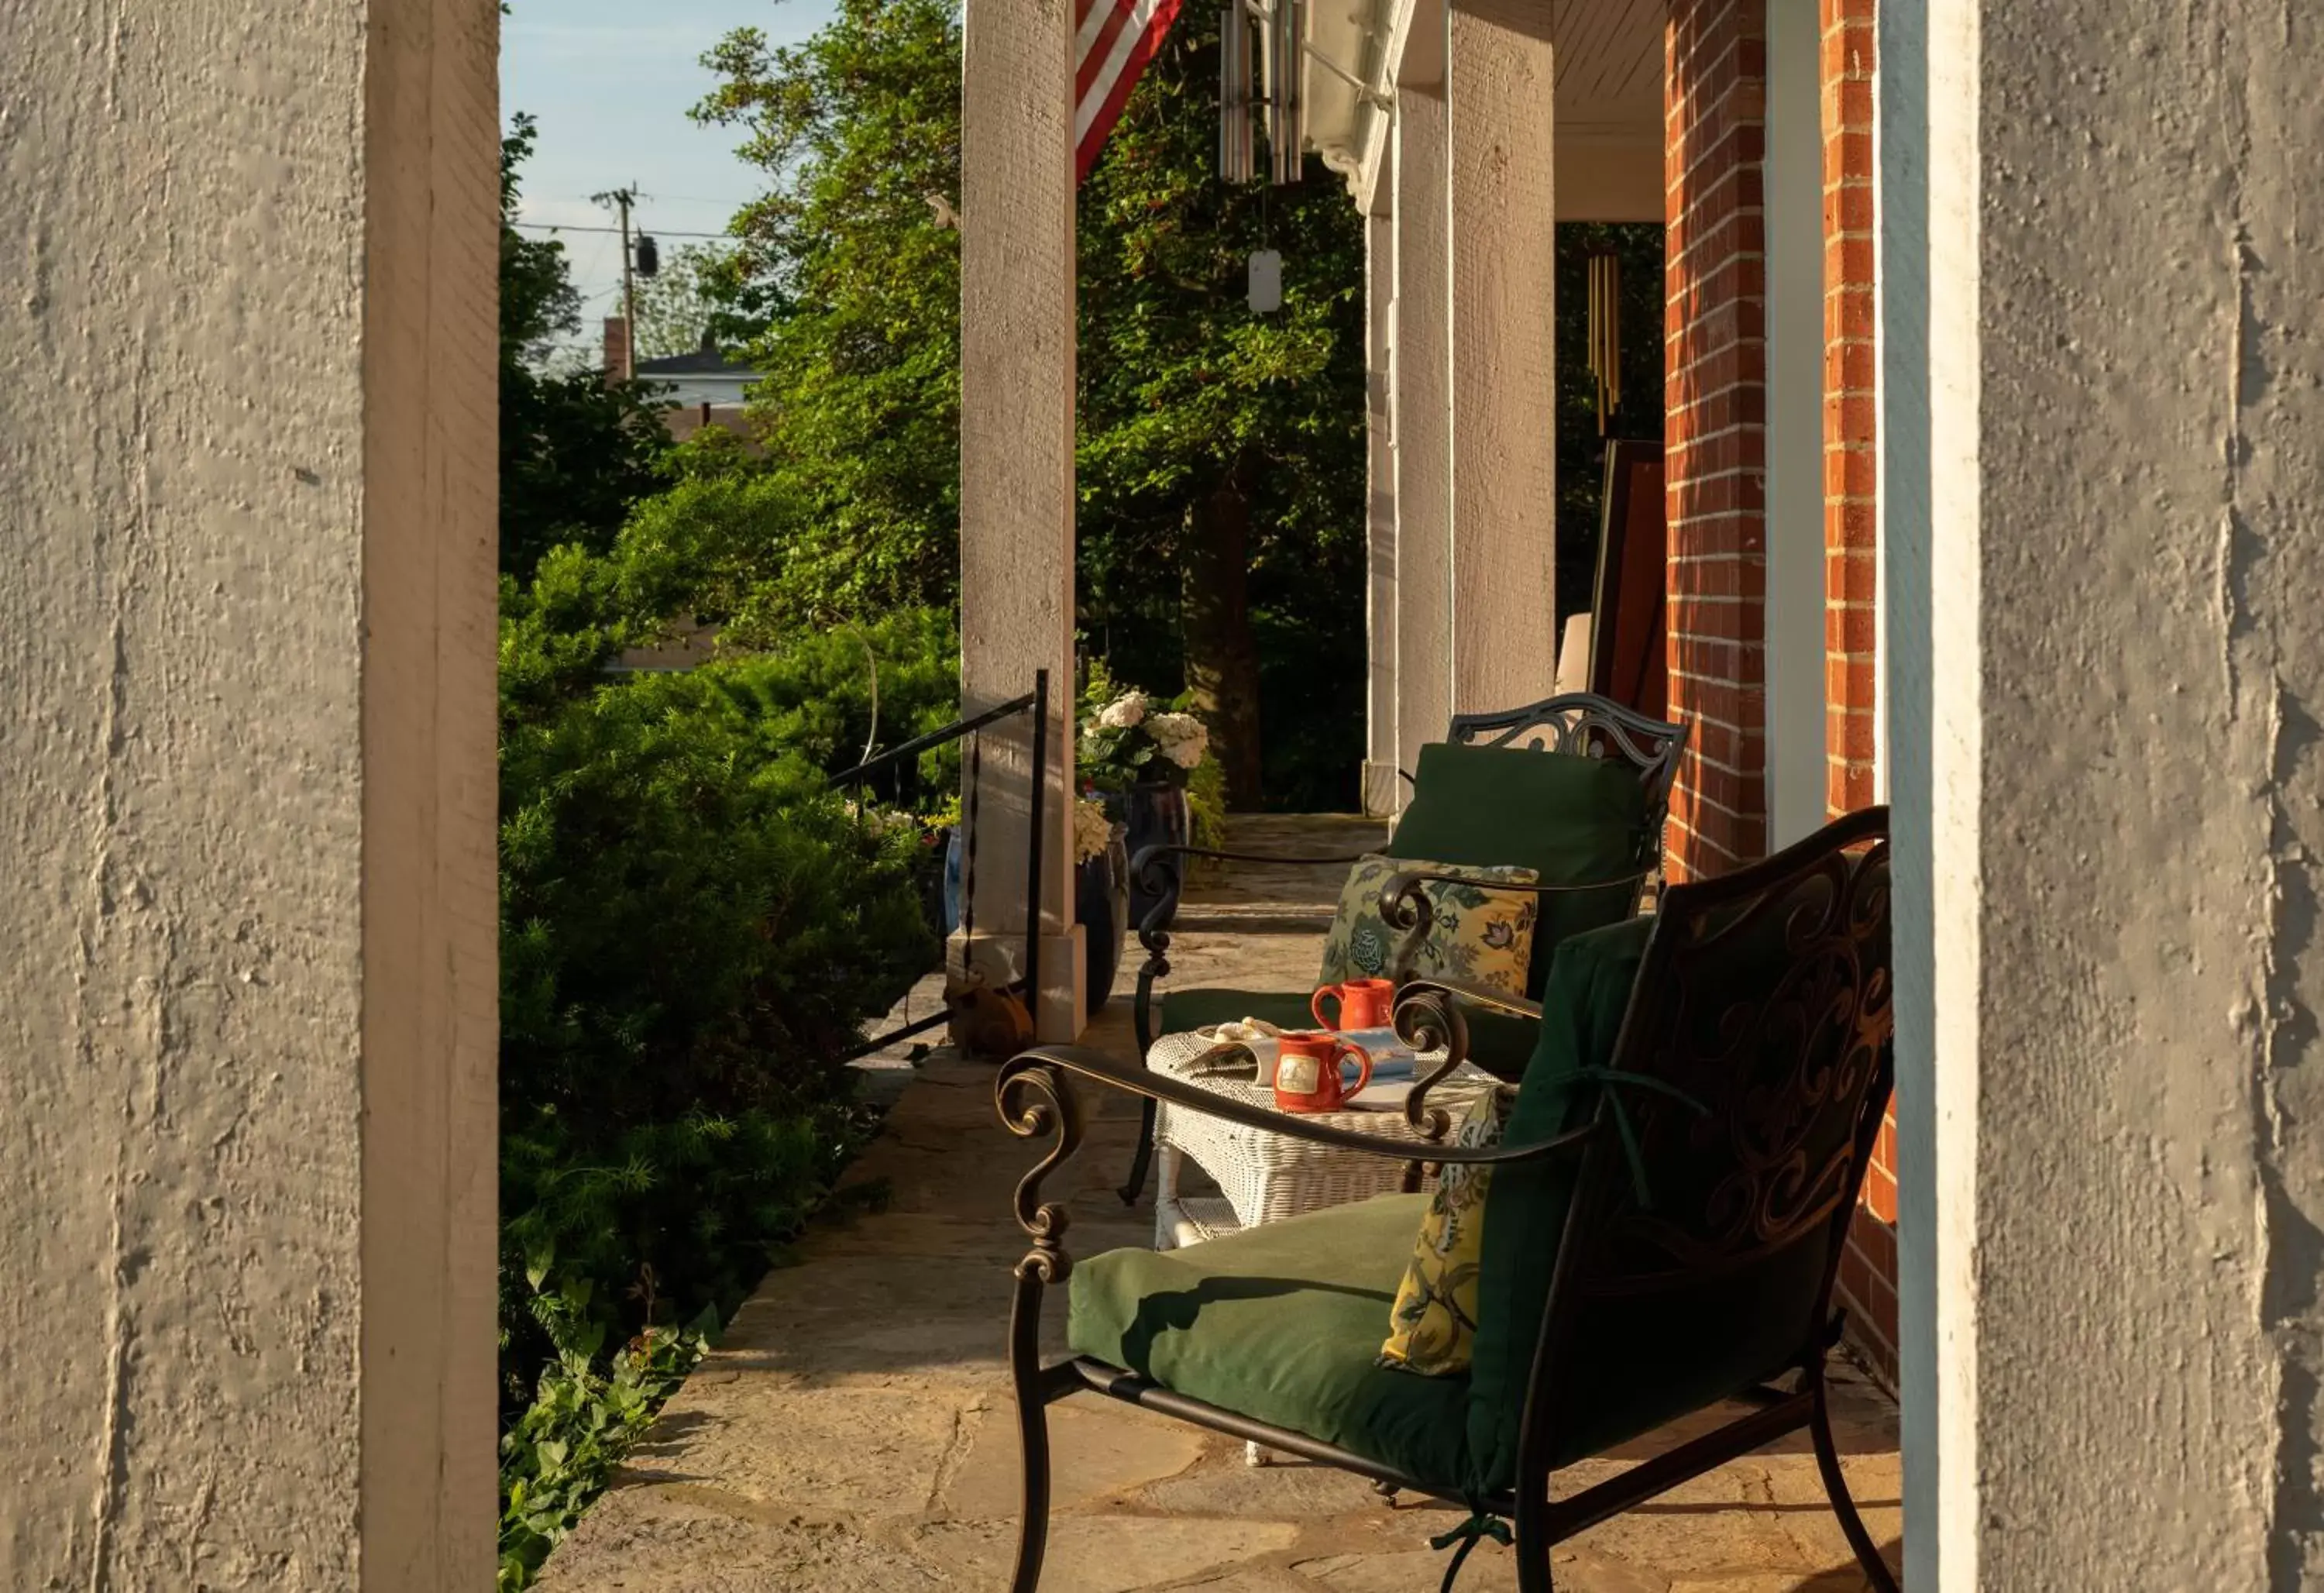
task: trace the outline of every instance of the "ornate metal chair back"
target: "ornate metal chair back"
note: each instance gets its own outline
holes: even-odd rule
[[[1671,887],[1660,906],[1610,1070],[1655,1079],[1670,1092],[1612,1082],[1600,1092],[1600,1131],[1581,1166],[1534,1368],[1527,1418],[1585,1431],[1612,1413],[1597,1403],[1610,1398],[1609,1364],[1659,1370],[1659,1394],[1673,1416],[1797,1366],[1828,1341],[1831,1286],[1891,1081],[1890,866],[1885,808],[1848,817],[1760,865],[1716,880]]]

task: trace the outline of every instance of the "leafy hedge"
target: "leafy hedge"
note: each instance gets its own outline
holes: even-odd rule
[[[834,1060],[938,958],[915,875],[924,866],[917,828],[857,807],[827,783],[830,766],[854,763],[869,728],[869,676],[853,637],[806,637],[767,656],[717,662],[687,673],[605,677],[603,664],[638,632],[623,616],[620,563],[559,549],[525,588],[505,589],[502,644],[502,1278],[503,1587],[521,1587],[700,1348],[832,1188],[868,1127],[848,1069]],[[881,740],[893,743],[924,718],[952,715],[949,628],[908,615],[866,628],[881,654]]]
[[[503,1323],[520,1391],[530,1371],[586,1325],[624,1326],[621,1291],[650,1263],[682,1318],[710,1305],[729,1311],[779,1244],[822,1196],[847,1148],[851,1075],[834,1060],[936,959],[912,883],[915,837],[850,810],[810,760],[783,746],[758,665],[632,678],[504,728],[503,752],[503,1232],[523,1314]]]

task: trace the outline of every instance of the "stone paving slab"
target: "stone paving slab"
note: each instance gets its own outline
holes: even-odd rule
[[[890,1078],[908,1078],[880,1138],[850,1172],[850,1181],[886,1180],[888,1206],[818,1223],[798,1247],[798,1264],[771,1273],[605,1496],[548,1562],[545,1593],[891,1593],[1005,1588],[1015,1533],[1018,1440],[1004,1359],[1011,1265],[1026,1246],[1010,1214],[1012,1186],[1038,1154],[997,1125],[990,1067],[938,1053],[918,1066],[884,1058]],[[1092,1396],[1051,1407],[1056,1497],[1044,1593],[1427,1593],[1440,1582],[1445,1558],[1427,1546],[1460,1513],[1433,1503],[1385,1503],[1359,1479],[1296,1461],[1249,1468],[1241,1444]],[[1748,1457],[1571,1540],[1554,1555],[1557,1587],[1567,1593],[1849,1593],[1864,1586],[1828,1508],[1803,1436]],[[1173,948],[1174,982],[1296,987],[1310,981],[1342,870],[1262,867],[1197,881],[1186,907],[1191,930]],[[1083,1152],[1044,1191],[1070,1200],[1074,1254],[1151,1241],[1150,1204],[1125,1209],[1111,1190],[1127,1169],[1137,1110],[1125,1097],[1095,1101]],[[1900,1479],[1893,1410],[1870,1385],[1845,1375],[1835,1385],[1844,1463],[1872,1531],[1897,1559]],[[1377,847],[1379,829],[1356,819],[1238,820],[1235,847],[1319,857]],[[1576,1491],[1686,1436],[1697,1422],[1559,1475],[1559,1492]],[[1488,1542],[1473,1552],[1459,1583],[1464,1593],[1508,1593],[1517,1586],[1510,1551]],[[1111,1004],[1084,1040],[1130,1054],[1127,999]],[[1062,1352],[1061,1290],[1044,1325],[1050,1355]]]

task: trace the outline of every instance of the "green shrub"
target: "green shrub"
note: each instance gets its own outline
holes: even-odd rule
[[[546,1358],[632,1331],[643,1319],[620,1292],[650,1264],[679,1317],[733,1308],[779,1246],[823,1198],[855,1142],[851,1071],[834,1060],[937,958],[912,882],[917,838],[908,829],[852,812],[811,761],[788,746],[752,663],[606,684],[536,715],[505,719],[502,758],[503,1366],[509,1394],[521,1398]]]
[[[865,761],[866,752],[888,749],[948,724],[959,716],[959,649],[953,616],[941,609],[908,609],[871,620],[788,637],[736,668],[731,678],[738,690],[747,694],[769,735],[835,775]],[[918,766],[880,778],[876,795],[895,806],[917,812],[930,810],[958,792],[959,743],[918,759]],[[876,746],[872,702],[875,678],[877,699]]]

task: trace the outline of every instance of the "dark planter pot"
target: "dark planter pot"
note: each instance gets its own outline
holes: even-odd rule
[[[1140,783],[1124,792],[1102,793],[1109,813],[1127,828],[1126,852],[1133,862],[1146,847],[1165,844],[1187,845],[1191,837],[1191,811],[1184,788],[1162,783]],[[1159,896],[1148,892],[1134,873],[1129,883],[1128,922],[1133,931],[1142,926],[1156,905],[1166,901],[1174,914],[1179,892],[1176,884]]]
[[[1081,864],[1077,871],[1075,895],[1076,921],[1084,929],[1086,1000],[1093,1013],[1109,998],[1120,968],[1130,920],[1127,848],[1119,838],[1111,844],[1106,855]]]

